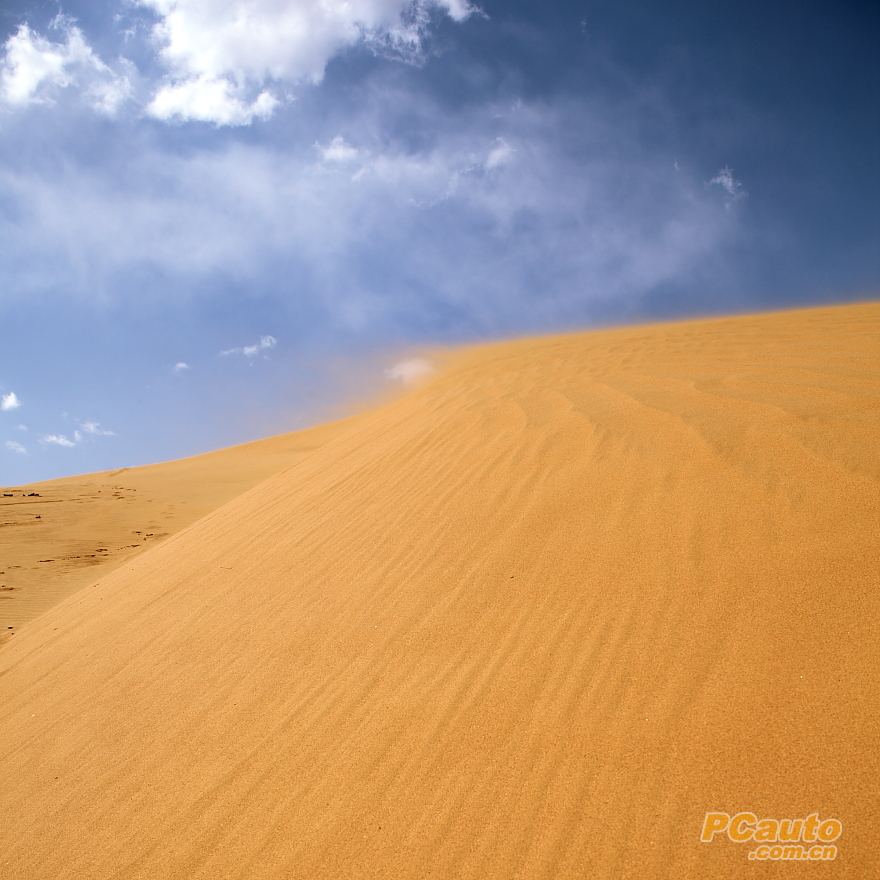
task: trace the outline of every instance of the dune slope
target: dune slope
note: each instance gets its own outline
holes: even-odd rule
[[[762,874],[865,878],[878,873],[878,659],[880,472],[880,304],[870,304],[525,340],[461,351],[443,374],[402,400],[367,416],[310,455],[71,596],[26,626],[0,649],[0,863],[6,878],[689,878],[752,876],[751,844],[698,840],[707,810],[777,818],[834,817],[843,824],[835,862],[765,866]]]
[[[336,436],[351,429],[357,417],[175,461],[45,481],[28,485],[3,488],[0,499],[0,645],[22,626],[73,593],[268,478],[298,463]]]

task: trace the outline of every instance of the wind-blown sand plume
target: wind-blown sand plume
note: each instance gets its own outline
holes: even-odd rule
[[[625,329],[501,344],[461,352],[438,379],[357,423],[304,460],[196,522],[30,623],[0,650],[0,867],[8,878],[691,878],[751,876],[751,871],[863,878],[877,873],[878,657],[880,478],[880,304]],[[773,818],[834,817],[843,825],[836,862],[758,869],[746,859],[750,845],[698,840],[706,811],[747,811]]]

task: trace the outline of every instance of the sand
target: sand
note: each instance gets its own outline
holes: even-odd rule
[[[103,575],[267,479],[306,458],[330,440],[354,427],[357,416],[337,422],[167,463],[115,470],[3,488],[0,496],[0,645],[27,623],[78,590],[99,580]]]
[[[5,878],[599,878],[875,877],[880,871],[878,612],[880,608],[880,303],[519,340],[451,353],[439,374],[409,395],[338,428],[301,457],[293,434],[285,442],[294,458],[228,487],[231,500],[202,498],[213,510],[142,550],[101,563],[100,576],[16,630],[0,649],[0,869]],[[842,824],[835,861],[756,864],[747,857],[757,844],[699,838],[709,811],[772,818],[832,817]],[[164,525],[153,509],[185,494],[152,485],[146,468],[101,478],[119,487],[120,534]],[[177,464],[184,483],[201,457]]]

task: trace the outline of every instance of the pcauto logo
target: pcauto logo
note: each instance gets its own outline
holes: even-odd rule
[[[838,848],[832,843],[839,839],[842,833],[842,823],[835,818],[821,819],[816,812],[802,819],[759,819],[755,813],[741,812],[731,816],[724,812],[707,812],[699,840],[710,844],[717,834],[724,834],[734,843],[752,842],[762,844],[747,853],[750,860],[835,860]]]

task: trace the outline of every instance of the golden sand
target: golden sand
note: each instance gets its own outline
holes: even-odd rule
[[[263,442],[279,453],[221,488],[203,485],[242,463],[241,449],[184,462],[43,484],[11,499],[58,509],[56,557],[96,541],[92,526],[60,510],[102,511],[108,536],[160,530],[171,535],[144,550],[134,537],[111,559],[69,573],[87,584],[17,630],[0,649],[0,867],[3,878],[206,878],[413,878],[603,878],[874,877],[880,870],[880,721],[876,707],[880,685],[880,303],[520,340],[457,352],[437,377],[402,399],[309,441],[307,432]],[[842,824],[835,862],[757,865],[747,858],[755,844],[699,840],[708,810],[779,818],[833,817]],[[21,554],[36,525],[0,529],[3,542]],[[93,500],[103,485],[119,487],[115,501]]]
[[[26,623],[166,537],[177,532],[268,478],[302,461],[334,437],[351,429],[358,419],[354,418],[167,463],[122,469],[4,488],[0,500],[0,645]]]

